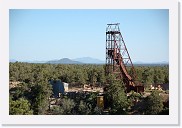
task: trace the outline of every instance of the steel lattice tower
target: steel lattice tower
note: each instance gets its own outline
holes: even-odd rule
[[[115,23],[117,24],[107,24],[106,33],[106,70],[105,68],[106,75],[110,74],[114,74],[116,77],[116,79],[122,79],[127,89],[127,93],[128,92],[131,90],[139,90],[135,88],[139,86],[134,83],[136,76],[136,75],[133,64],[130,57],[123,38],[121,32],[120,33],[119,23]],[[128,66],[130,69],[130,75],[128,71],[128,70]]]

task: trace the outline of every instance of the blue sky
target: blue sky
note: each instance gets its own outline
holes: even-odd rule
[[[68,58],[73,59],[83,57],[91,57],[96,58],[101,60],[105,60],[105,36],[106,28],[108,23],[120,23],[120,30],[125,42],[131,58],[133,62],[143,62],[152,63],[156,62],[169,61],[169,13],[167,9],[148,9],[138,10],[130,9],[126,10],[122,9],[94,10],[62,10],[64,9],[56,10],[27,10],[29,9],[23,10],[13,9],[9,11],[9,20],[10,44],[9,42],[10,50],[10,59],[14,59],[20,61],[28,61],[39,60],[51,60],[55,59]]]

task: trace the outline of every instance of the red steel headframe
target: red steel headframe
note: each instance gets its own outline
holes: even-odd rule
[[[135,70],[127,49],[123,38],[120,31],[119,24],[120,23],[117,23],[113,24],[107,24],[106,33],[106,70],[105,68],[106,74],[113,74],[115,75],[117,79],[122,79],[127,88],[130,88],[130,86],[135,86],[134,81],[136,77],[136,75]],[[128,67],[130,67],[130,74],[128,71]]]

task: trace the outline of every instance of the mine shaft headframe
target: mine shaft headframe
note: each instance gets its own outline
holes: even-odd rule
[[[106,74],[112,73],[117,74],[121,74],[119,75],[123,78],[127,78],[126,77],[133,80],[136,78],[136,74],[130,57],[127,49],[119,27],[120,23],[115,23],[111,24],[107,24],[106,33]],[[121,62],[122,60],[122,67],[124,67],[121,71],[121,65],[117,64],[117,62],[116,61],[120,59]],[[128,72],[126,66],[127,68],[127,66],[131,67],[131,72],[129,75]],[[112,50],[114,50],[114,52],[113,52],[111,57],[111,54]],[[118,68],[119,66],[120,68]],[[124,72],[123,70],[124,68]],[[116,56],[117,55],[119,56]]]

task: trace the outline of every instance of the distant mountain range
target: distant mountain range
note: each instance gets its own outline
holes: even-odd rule
[[[67,58],[63,58],[59,60],[52,60],[45,63],[58,64],[104,64],[104,61],[101,61],[101,60],[89,57],[85,57],[81,58],[71,59]]]
[[[75,61],[78,61],[82,63],[89,64],[103,64],[106,62],[98,59],[97,59],[89,57],[83,57],[81,58],[72,59]]]
[[[57,64],[104,64],[105,62],[101,60],[89,57],[84,57],[82,58],[78,58],[74,59],[64,58],[57,60],[42,61],[20,61],[13,59],[11,59],[8,61],[13,63],[18,61],[19,62],[35,63],[42,63]]]
[[[76,61],[66,58],[64,58],[59,60],[54,60],[48,61],[45,63],[56,64],[84,64],[78,61]]]
[[[20,61],[13,59],[11,59],[8,61],[13,63],[18,61],[19,62],[35,63],[42,63],[57,64],[105,64],[105,61],[89,57],[81,57],[83,58],[78,58],[74,59],[64,58],[57,60],[41,61]],[[169,63],[170,62],[163,61],[161,62],[147,63],[139,61],[132,63],[137,66],[138,65],[168,65]]]

